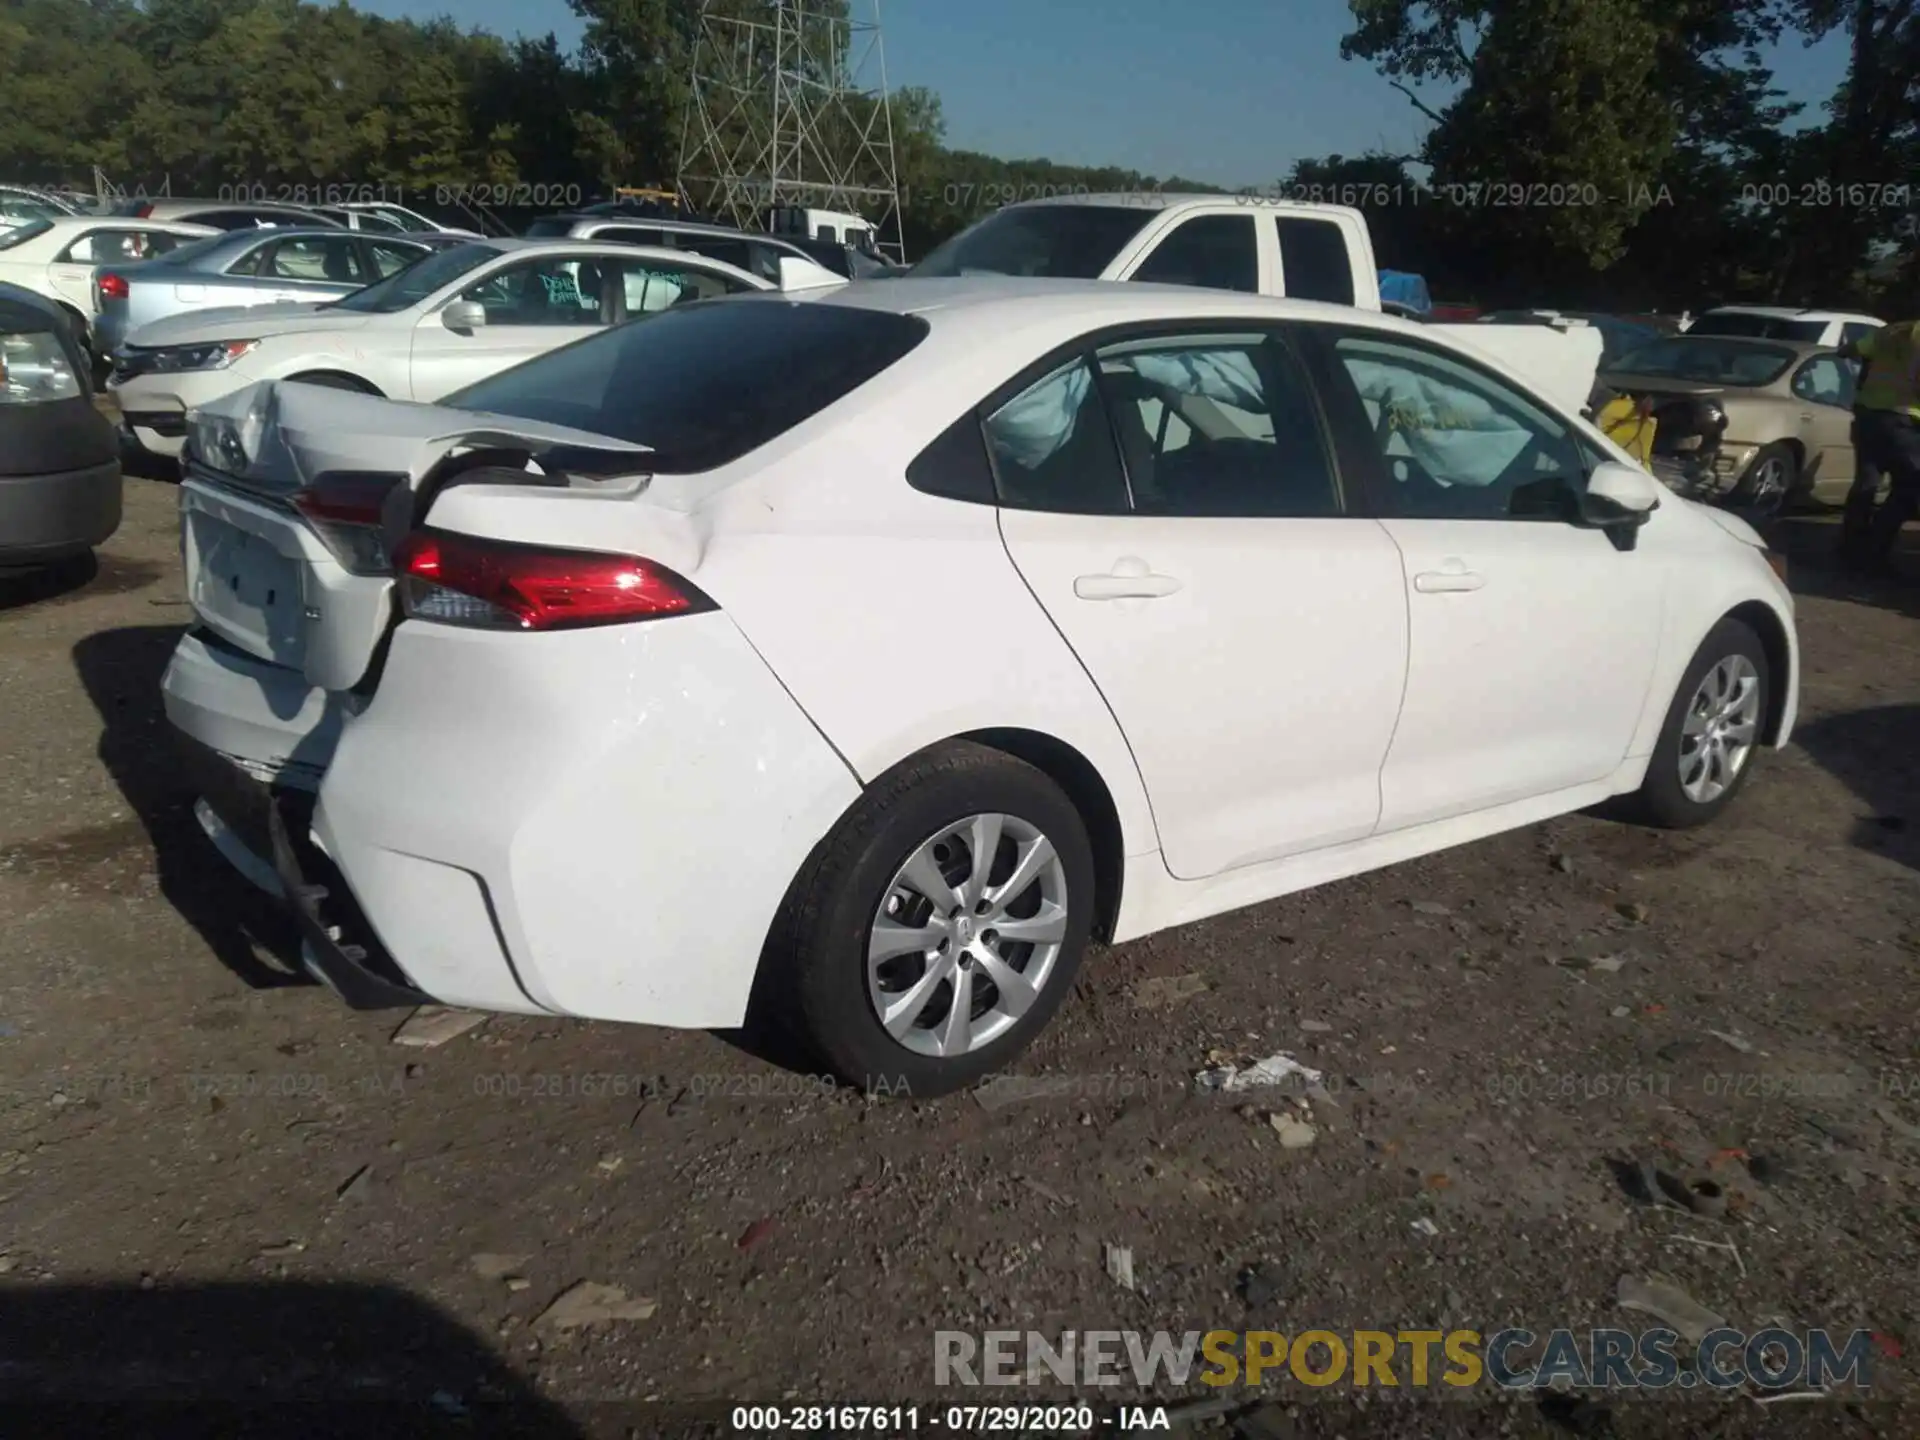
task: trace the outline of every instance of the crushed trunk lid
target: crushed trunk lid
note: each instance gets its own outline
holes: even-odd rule
[[[469,474],[492,484],[534,486],[631,499],[649,485],[648,448],[552,424],[402,402],[296,383],[261,382],[213,402],[193,413],[181,493],[182,546],[191,602],[202,624],[250,655],[303,672],[310,684],[326,690],[348,690],[363,679],[396,617],[391,570],[351,569],[295,505],[296,497],[344,477],[386,492],[377,528],[389,556],[441,489]]]

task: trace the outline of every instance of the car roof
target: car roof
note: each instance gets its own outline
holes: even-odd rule
[[[1020,321],[1068,321],[1088,330],[1113,325],[1170,320],[1214,325],[1222,322],[1271,323],[1290,319],[1369,325],[1415,335],[1426,334],[1428,327],[1348,306],[1204,287],[1109,281],[993,276],[930,278],[907,275],[878,284],[857,284],[787,293],[784,298],[930,318],[941,326],[977,327],[986,333]]]
[[[1143,191],[1098,192],[1048,195],[1019,201],[1003,208],[1022,209],[1050,206],[1095,206],[1128,208],[1151,214],[1188,207],[1228,205],[1253,209],[1274,209],[1294,213],[1322,214],[1329,216],[1349,216],[1355,213],[1350,207],[1259,196],[1219,193]]]
[[[58,234],[77,229],[102,229],[135,230],[163,227],[194,235],[209,236],[223,233],[218,228],[189,221],[175,220],[157,216],[148,218],[121,215],[66,214],[46,217],[50,230],[42,233]]]
[[[1823,309],[1746,305],[1724,305],[1702,312],[1702,317],[1714,314],[1752,314],[1771,318],[1872,323],[1877,325],[1885,323],[1875,317],[1858,312],[1847,312]]]

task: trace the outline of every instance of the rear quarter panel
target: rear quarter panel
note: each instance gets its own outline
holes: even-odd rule
[[[910,461],[969,406],[1020,368],[1012,349],[993,346],[989,356],[946,355],[931,380],[890,371],[858,393],[847,423],[835,423],[831,410],[750,458],[738,482],[720,490],[702,515],[707,547],[691,577],[725,609],[863,783],[930,745],[974,731],[1007,727],[1034,731],[1071,745],[1099,771],[1115,802],[1127,855],[1152,853],[1158,841],[1136,767],[1115,720],[1075,657],[1015,570],[1000,538],[997,509],[916,492],[904,478]],[[1045,352],[1046,341],[1035,338],[1031,359]]]

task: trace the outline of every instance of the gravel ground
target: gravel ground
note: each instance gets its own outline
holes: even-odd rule
[[[126,520],[92,574],[11,587],[0,599],[1,926],[7,938],[0,1040],[0,1401],[42,1404],[32,1434],[100,1433],[115,1405],[121,1433],[337,1433],[727,1434],[736,1402],[920,1403],[923,1431],[952,1403],[1006,1402],[1010,1392],[935,1389],[935,1330],[1497,1329],[1652,1325],[1616,1303],[1622,1277],[1663,1277],[1735,1325],[1874,1331],[1872,1390],[1770,1406],[1678,1394],[1579,1401],[1275,1384],[1227,1396],[1246,1413],[1206,1420],[1171,1411],[1186,1432],[1272,1436],[1918,1434],[1902,1348],[1920,1334],[1915,1238],[1920,1226],[1920,883],[1920,587],[1850,591],[1803,561],[1804,729],[1714,829],[1670,836],[1576,816],[1088,957],[1075,996],[1008,1085],[936,1103],[869,1101],[778,1069],[721,1036],[498,1017],[432,1049],[393,1043],[400,1015],[356,1015],[289,972],[288,930],[204,845],[166,753],[156,682],[184,620],[170,485],[130,478]],[[1282,1052],[1324,1073],[1318,1088],[1203,1095],[1193,1081],[1212,1056]],[[538,1317],[579,1281],[620,1287],[635,1318],[567,1331]],[[1718,1181],[1728,1213],[1703,1216],[1635,1194],[1645,1176]],[[1108,1247],[1132,1251],[1132,1289],[1109,1277]],[[1153,1397],[1174,1406],[1222,1398],[1196,1384]],[[1808,523],[1787,542],[1806,555],[1831,531]]]

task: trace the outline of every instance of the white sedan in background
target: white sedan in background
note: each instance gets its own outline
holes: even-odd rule
[[[79,335],[91,345],[93,322],[99,311],[93,282],[96,266],[133,264],[161,256],[187,242],[221,233],[206,225],[87,215],[66,215],[35,219],[0,235],[0,281],[17,284],[59,304],[76,321]]]
[[[200,310],[142,326],[121,347],[107,385],[135,439],[154,454],[177,455],[184,443],[184,417],[190,410],[257,381],[287,379],[404,400],[429,401],[605,327],[687,301],[772,288],[768,283],[731,266],[679,251],[605,243],[499,239],[456,245],[337,301]]]
[[[1578,415],[1431,328],[1347,308],[1185,288],[1071,281],[908,280],[690,305],[551,354],[425,408],[285,384],[239,392],[196,416],[182,487],[183,543],[196,622],[162,682],[215,845],[296,911],[309,968],[357,1006],[421,1002],[702,1028],[778,1016],[847,1080],[927,1096],[967,1084],[1017,1055],[1066,998],[1090,936],[1122,941],[1610,800],[1665,827],[1710,821],[1795,725],[1799,668],[1793,602],[1774,556],[1742,521],[1672,495]]]

